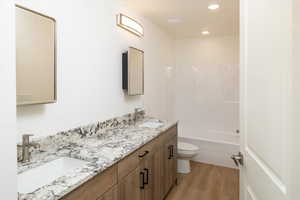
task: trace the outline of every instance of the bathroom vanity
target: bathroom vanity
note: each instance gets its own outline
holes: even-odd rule
[[[35,141],[40,144],[40,149],[32,152],[32,157],[30,163],[19,163],[18,169],[19,177],[23,174],[47,165],[53,162],[69,162],[79,166],[79,167],[70,171],[62,176],[55,178],[52,182],[43,185],[31,191],[21,193],[22,186],[32,183],[35,176],[42,180],[44,175],[46,177],[51,169],[47,169],[48,172],[41,176],[33,175],[25,180],[19,187],[19,200],[53,199],[70,200],[162,200],[167,194],[177,181],[177,122],[172,123],[146,117],[132,124],[131,117],[121,117],[64,132]],[[83,161],[87,163],[78,163]],[[30,181],[26,184],[26,180]]]
[[[175,125],[165,131],[159,136],[155,138],[114,165],[104,171],[72,192],[63,197],[62,200],[144,200],[158,200],[163,199],[176,181],[177,165],[176,155],[177,137],[177,125]]]

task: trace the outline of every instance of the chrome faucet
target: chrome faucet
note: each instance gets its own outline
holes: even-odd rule
[[[22,145],[19,145],[17,146],[22,148],[22,156],[18,161],[25,163],[25,162],[29,162],[30,160],[30,147],[34,147],[36,148],[40,146],[38,143],[34,143],[29,141],[30,136],[34,136],[29,134],[24,134],[22,137]]]

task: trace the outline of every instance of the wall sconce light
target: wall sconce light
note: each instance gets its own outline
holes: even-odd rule
[[[117,25],[122,28],[140,37],[144,36],[144,29],[142,25],[135,20],[121,13],[117,15]]]

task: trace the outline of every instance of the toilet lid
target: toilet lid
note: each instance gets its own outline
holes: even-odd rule
[[[178,149],[183,150],[193,151],[197,151],[199,148],[198,147],[194,145],[189,143],[179,142],[178,143]]]

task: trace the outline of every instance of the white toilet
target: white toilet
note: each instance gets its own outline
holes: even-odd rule
[[[179,174],[180,173],[187,174],[191,172],[190,161],[194,156],[198,154],[199,149],[198,147],[190,143],[178,142],[178,161],[177,159],[178,164],[177,169]]]

